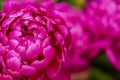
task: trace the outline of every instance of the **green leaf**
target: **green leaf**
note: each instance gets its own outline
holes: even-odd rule
[[[105,72],[98,69],[94,67],[94,68],[91,69],[90,74],[90,80],[115,80],[114,77],[113,77],[109,74],[105,73]]]

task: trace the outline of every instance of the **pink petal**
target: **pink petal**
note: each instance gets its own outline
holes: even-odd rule
[[[5,12],[10,12],[8,11],[14,10],[12,9],[16,7],[16,4],[17,6],[19,2],[17,1],[19,0],[5,0],[3,4],[3,8]]]
[[[13,80],[13,79],[11,75],[1,75],[0,73],[0,80]]]
[[[49,46],[50,42],[50,37],[47,37],[43,42],[42,47],[44,48],[48,46]]]
[[[26,48],[23,46],[18,46],[18,49],[17,47],[16,52],[18,52],[18,53],[21,57],[22,60],[24,60],[26,55],[25,52],[26,54]]]
[[[1,44],[0,45],[0,55],[3,56],[5,55],[6,51],[5,47]]]
[[[68,37],[67,36],[69,33],[67,28],[65,27],[67,26],[63,26],[61,25],[57,27],[59,28],[59,30],[64,37]]]
[[[17,40],[13,39],[11,39],[8,44],[9,44],[11,49],[15,49],[19,43]]]
[[[34,2],[36,0],[22,0],[20,1],[27,2]]]
[[[42,61],[35,60],[37,61],[32,61],[34,62],[30,65],[33,67],[37,69],[37,70],[41,70],[47,67],[48,63],[46,60],[40,60]]]
[[[11,22],[12,24],[12,21],[16,18],[9,18],[9,17],[5,19],[2,24],[2,28],[3,26],[4,28],[8,26],[8,24],[9,26]]]
[[[45,57],[49,62],[54,58],[55,52],[55,51],[53,47],[49,45],[49,46],[43,49],[43,54]]]
[[[12,57],[14,58],[7,59],[7,60],[6,64],[8,68],[14,70],[18,70],[19,69],[21,64],[20,60],[16,57]]]
[[[6,59],[9,59],[13,57],[18,57],[19,59],[20,55],[18,53],[13,50],[10,50],[6,55]]]
[[[19,31],[14,30],[16,31],[11,31],[9,35],[9,38],[16,38],[21,36],[23,34]]]
[[[60,63],[55,57],[48,66],[46,71],[49,78],[52,78],[56,76],[60,70],[61,66],[60,67]]]
[[[20,73],[25,76],[31,76],[35,74],[36,73],[36,69],[33,67],[32,66],[22,65],[21,70],[20,68]]]
[[[3,70],[6,66],[2,56],[0,56],[0,65],[2,68]]]
[[[33,44],[29,46],[26,52],[26,59],[30,61],[32,61],[38,58],[38,57],[41,52],[41,45],[39,45]]]
[[[8,69],[8,71],[12,76],[17,78],[22,76],[21,75],[18,71],[13,71],[10,69]]]
[[[67,67],[63,67],[58,74],[58,75],[51,79],[54,80],[71,80],[71,73],[69,69],[69,67],[65,66]]]

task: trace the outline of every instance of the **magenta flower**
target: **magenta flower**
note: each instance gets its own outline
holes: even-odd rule
[[[56,10],[46,8],[46,7],[38,3],[34,2],[32,1],[34,0],[25,0],[21,2],[18,2],[18,0],[9,0],[11,1],[6,0],[3,5],[4,10],[1,14],[0,23],[0,41],[1,39],[0,48],[0,72],[1,72],[0,76],[0,80],[15,80],[19,79],[36,80],[52,80],[60,71],[66,62],[67,58],[66,59],[69,49],[70,35],[66,24],[64,20],[58,13],[62,13]]]
[[[71,58],[72,56],[71,61],[71,71],[74,72],[82,71],[89,68],[91,63],[93,60],[99,53],[104,47],[105,43],[106,45],[106,39],[105,41],[103,40],[99,40],[98,36],[96,35],[97,33],[98,32],[93,32],[97,30],[93,27],[95,27],[95,24],[94,26],[90,24],[89,23],[89,17],[88,19],[84,12],[80,11],[76,14],[74,12],[72,19],[71,17],[72,22],[73,26],[71,27],[70,31],[72,35],[72,43]],[[76,20],[77,20],[75,24],[75,22],[73,22],[74,21]],[[90,28],[94,28],[95,29],[92,29]]]
[[[95,57],[99,54],[101,50],[105,49],[109,42],[109,34],[112,34],[113,31],[111,27],[108,26],[108,22],[109,16],[113,15],[116,11],[116,5],[114,3],[106,1],[104,2],[101,1],[99,4],[96,2],[90,2],[83,11],[79,9],[79,10],[74,8],[69,5],[64,3],[65,6],[63,6],[59,7],[61,11],[65,12],[67,15],[67,19],[66,17],[64,18],[68,20],[67,24],[68,22],[70,30],[70,31],[72,35],[72,42],[71,59],[71,65],[70,67],[72,72],[76,72],[81,71],[87,69],[90,65],[90,64]],[[111,11],[110,12],[110,7],[113,10]],[[110,4],[111,5],[106,5],[106,4]]]

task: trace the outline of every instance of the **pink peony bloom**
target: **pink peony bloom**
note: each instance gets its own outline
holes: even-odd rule
[[[92,61],[99,53],[103,48],[104,46],[105,43],[106,45],[106,41],[97,39],[98,36],[96,34],[98,33],[93,31],[96,31],[95,27],[94,29],[95,25],[91,25],[90,21],[89,23],[89,18],[87,18],[87,16],[84,12],[79,10],[80,11],[75,14],[74,12],[73,15],[71,18],[71,21],[74,23],[72,23],[73,25],[70,30],[70,31],[72,35],[72,48],[71,52],[72,56],[71,65],[71,71],[74,72],[82,71],[89,68],[90,65]],[[78,20],[75,22],[73,21]]]
[[[56,10],[50,9],[40,4],[35,2],[32,0],[25,0],[21,2],[18,2],[18,0],[7,0],[3,3],[3,7],[4,11],[0,14],[0,40],[1,40],[0,47],[0,73],[0,80],[15,80],[19,79],[26,80],[53,80],[54,78],[59,72],[63,74],[64,73],[60,72],[62,68],[66,65],[67,57],[67,55],[69,51],[70,39],[70,35],[65,22],[63,18],[58,14],[62,14],[62,13]]]

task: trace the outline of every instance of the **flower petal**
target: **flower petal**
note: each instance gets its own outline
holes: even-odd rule
[[[48,66],[46,70],[47,74],[49,78],[52,78],[56,76],[60,70],[61,66],[60,67],[60,62],[56,59],[58,58],[54,58]]]
[[[20,60],[16,57],[12,57],[14,58],[7,59],[7,60],[6,64],[8,68],[14,70],[18,70],[19,69],[21,64]],[[14,65],[14,66],[13,67],[13,65]]]
[[[23,75],[26,76],[31,76],[35,74],[36,73],[36,69],[33,67],[25,65],[22,65],[22,66],[19,72]]]

